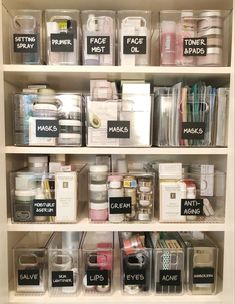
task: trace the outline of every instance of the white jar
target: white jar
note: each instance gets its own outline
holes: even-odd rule
[[[117,223],[122,222],[124,221],[125,217],[125,215],[123,214],[110,214],[110,200],[109,202],[109,222]],[[108,192],[108,197],[109,199],[113,197],[123,197],[124,195],[124,189],[122,188],[118,189],[109,189]]]
[[[102,202],[107,202],[107,185],[105,184],[91,184],[89,185],[90,197],[90,201],[95,202],[97,201]]]
[[[106,165],[91,165],[89,169],[90,173],[90,182],[93,183],[101,183],[99,184],[105,183],[107,182],[107,178],[108,166]]]
[[[46,156],[32,156],[28,157],[28,165],[29,171],[39,173],[48,172],[48,157]]]

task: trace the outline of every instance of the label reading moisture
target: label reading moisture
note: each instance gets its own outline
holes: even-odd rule
[[[36,216],[56,216],[56,200],[54,199],[34,199],[33,202],[33,215]]]
[[[206,56],[207,54],[207,38],[184,38],[183,43],[183,56]]]
[[[109,200],[109,213],[112,214],[129,214],[132,212],[131,201],[131,197],[110,197]]]
[[[147,42],[146,36],[124,36],[123,39],[123,54],[135,54],[133,55],[140,54],[145,54],[147,53],[146,40]]]
[[[214,282],[214,268],[210,267],[196,267],[194,268],[193,269],[193,284],[213,284]]]
[[[19,53],[37,53],[38,49],[38,35],[36,34],[13,34],[14,50],[14,52]]]
[[[74,283],[73,280],[73,271],[52,271],[52,287],[72,287]]]
[[[146,270],[142,269],[127,269],[125,273],[125,285],[145,285],[146,283]]]
[[[107,124],[107,138],[130,138],[130,121],[108,121]]]
[[[18,285],[22,286],[31,285],[38,286],[40,284],[40,280],[39,271],[38,269],[29,269],[25,270],[18,270]]]
[[[87,284],[88,286],[97,285],[108,285],[108,271],[106,270],[92,269],[88,269],[87,272]]]
[[[87,54],[98,54],[96,55],[105,54],[110,54],[110,36],[87,36]]]
[[[37,119],[36,122],[36,137],[45,137],[58,137],[59,133],[59,128],[58,121],[56,120],[43,120]]]
[[[51,44],[51,52],[73,52],[74,50],[74,35],[71,33],[59,33],[57,34],[51,34],[50,38]]]
[[[203,199],[181,199],[181,215],[192,216],[203,216]]]
[[[190,139],[194,140],[195,139],[199,140],[203,140],[205,136],[205,123],[203,122],[183,122],[182,125],[182,139]]]
[[[180,286],[181,284],[181,271],[179,270],[160,270],[159,282],[161,286]]]

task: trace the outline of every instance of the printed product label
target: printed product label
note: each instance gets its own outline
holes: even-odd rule
[[[107,121],[107,138],[130,138],[130,121]]]
[[[124,36],[123,39],[123,53],[126,54],[131,54],[136,55],[141,54],[145,54],[147,53],[147,49],[146,45],[147,37],[145,36]]]
[[[179,270],[160,270],[160,273],[159,282],[161,286],[177,286],[181,285],[181,271]]]
[[[38,51],[38,34],[13,34],[14,52],[19,53],[37,53]]]
[[[183,56],[206,56],[207,54],[207,38],[184,38],[183,45]]]
[[[124,284],[127,285],[145,285],[146,283],[146,270],[144,269],[127,269],[125,273]]]
[[[196,267],[194,268],[193,269],[193,284],[213,284],[214,282],[215,276],[214,272],[214,268],[210,267]]]
[[[74,282],[73,281],[73,271],[52,271],[52,287],[72,287]]]
[[[203,122],[183,122],[182,125],[182,139],[190,139],[194,140],[195,139],[199,140],[203,140],[205,136],[205,123]]]
[[[22,286],[31,285],[38,286],[40,284],[40,280],[39,271],[38,269],[29,269],[25,270],[18,270],[18,285]]]
[[[109,200],[109,213],[112,214],[128,214],[132,212],[132,206],[131,197],[110,197]]]
[[[87,54],[95,54],[99,55],[106,54],[110,54],[110,36],[87,36]]]
[[[203,216],[203,199],[181,199],[181,215],[182,215],[191,216],[189,215],[196,216]]]
[[[74,35],[71,33],[60,33],[56,34],[51,34],[50,38],[51,46],[51,52],[74,52]]]
[[[108,271],[106,270],[92,269],[88,269],[86,275],[87,273],[87,284],[88,286],[97,285],[108,285]]]
[[[54,199],[34,199],[33,202],[33,215],[36,216],[56,216],[56,200]]]

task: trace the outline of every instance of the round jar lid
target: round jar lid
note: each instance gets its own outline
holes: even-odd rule
[[[107,185],[105,184],[90,184],[89,186],[89,190],[92,191],[99,192],[108,190],[107,189]]]
[[[81,121],[77,120],[72,120],[66,119],[68,120],[59,120],[59,125],[64,126],[81,126]]]
[[[207,49],[207,55],[210,55],[208,54],[213,55],[213,54],[216,55],[222,55],[222,48],[218,47],[210,47],[208,48]]]
[[[46,95],[46,96],[50,95],[54,95],[55,93],[56,92],[52,89],[48,88],[43,88],[38,90],[38,95]]]
[[[57,111],[57,106],[52,104],[44,103],[37,103],[39,104],[35,104],[33,107],[34,110],[46,110]]]
[[[123,176],[119,175],[109,175],[108,177],[108,181],[112,182],[113,181],[118,181],[119,182],[123,180]]]
[[[47,163],[48,161],[48,157],[46,156],[29,156],[28,158],[28,162],[31,163]]]
[[[209,28],[211,29],[203,30],[198,32],[198,36],[199,38],[201,37],[213,35],[220,35],[221,37],[222,33],[222,30],[219,28]]]
[[[81,136],[80,134],[74,133],[60,133],[59,136],[59,138],[64,139],[76,139],[80,140]]]
[[[193,11],[191,10],[185,10],[181,11],[181,17],[185,18],[188,17],[193,17]]]
[[[203,17],[201,18],[208,17],[220,17],[222,16],[222,12],[219,10],[210,10],[208,11],[202,11],[199,15],[199,17]]]
[[[109,209],[108,208],[108,203],[106,202],[102,203],[98,203],[90,202],[90,209],[97,210]]]
[[[91,173],[92,172],[107,172],[108,170],[108,166],[106,165],[91,165],[89,169]]]
[[[28,196],[35,196],[35,190],[15,190],[15,196],[27,197]]]

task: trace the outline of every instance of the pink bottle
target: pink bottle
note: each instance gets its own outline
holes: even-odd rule
[[[161,65],[167,65],[167,66],[171,65],[175,65],[176,47],[176,23],[173,21],[162,21],[161,24]]]

